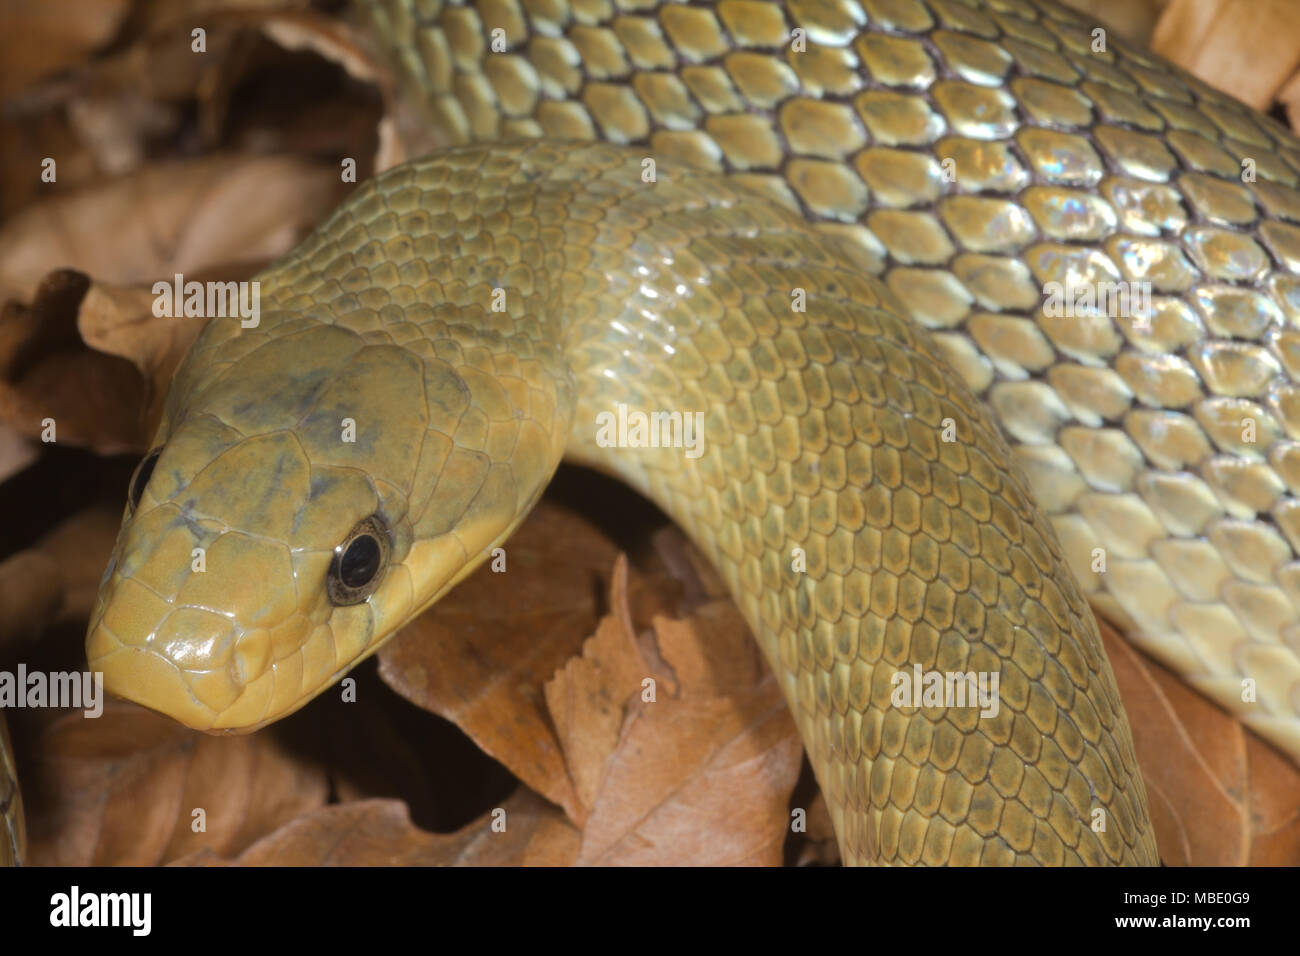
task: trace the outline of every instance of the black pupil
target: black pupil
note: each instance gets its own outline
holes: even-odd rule
[[[160,454],[158,451],[147,456],[140,465],[130,491],[130,502],[133,509],[138,506],[144,491],[150,479]]]
[[[344,585],[350,588],[360,588],[367,584],[378,572],[381,553],[379,544],[375,538],[368,534],[362,534],[353,540],[346,548],[340,560],[339,569],[339,578]]]

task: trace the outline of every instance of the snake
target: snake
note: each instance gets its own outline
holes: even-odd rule
[[[19,865],[25,863],[26,845],[26,831],[21,792],[18,786],[17,773],[7,726],[0,716],[0,832],[0,867]]]
[[[387,0],[356,5],[357,15],[438,149],[366,181],[299,246],[260,274],[261,320],[212,319],[178,367],[151,447],[131,481],[123,521],[87,632],[86,655],[109,691],[209,733],[249,733],[301,708],[467,576],[520,525],[563,459],[613,475],[661,507],[719,571],[787,699],[847,863],[914,865],[1154,865],[1159,859],[1132,733],[1099,637],[1095,613],[1294,760],[1300,757],[1300,391],[1300,143],[1278,123],[1048,0]],[[899,691],[908,678],[996,676],[996,707]],[[1151,295],[1144,308],[1054,307],[1049,294],[1127,285]],[[663,427],[667,441],[601,440],[601,417],[633,411]],[[701,423],[698,456],[676,441],[687,419]]]

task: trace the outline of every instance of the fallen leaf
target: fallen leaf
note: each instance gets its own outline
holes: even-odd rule
[[[1289,0],[1171,0],[1162,13],[1153,34],[1152,49],[1218,89],[1226,91],[1254,108],[1267,113],[1278,93],[1300,66],[1300,8]]]
[[[1151,37],[1165,0],[1063,0],[1064,5],[1096,23],[1114,31],[1126,41],[1140,48],[1149,46]]]
[[[1162,861],[1167,865],[1198,866],[1300,865],[1300,770],[1237,720],[1127,642],[1107,623],[1099,620],[1103,641],[1131,727]]]
[[[225,863],[242,866],[557,866],[570,864],[577,846],[577,832],[558,809],[522,788],[503,805],[451,835],[431,834],[412,825],[407,805],[397,800],[367,800],[322,808],[293,820],[228,862],[209,850],[177,861],[181,865],[211,865]],[[504,830],[494,829],[493,822],[504,823]]]
[[[455,723],[487,753],[503,763],[526,785],[564,808],[575,821],[584,814],[567,773],[543,699],[542,685],[580,649],[600,619],[603,582],[618,553],[614,545],[586,520],[544,499],[505,546],[505,573],[493,572],[489,562],[459,585],[434,608],[407,626],[379,652],[381,676],[392,688],[412,702]]]
[[[5,649],[11,644],[36,638],[56,616],[63,599],[63,590],[57,564],[53,558],[34,548],[17,553],[0,562],[0,649]]]
[[[764,665],[739,611],[728,601],[706,605],[686,620],[655,619],[653,639],[679,684],[677,696],[658,689],[650,700],[634,676],[648,674],[642,657],[616,612],[607,617],[584,649],[582,666],[565,668],[547,688],[547,700],[561,727],[560,712],[584,713],[580,731],[565,736],[567,760],[575,779],[596,781],[577,863],[589,865],[779,865],[789,824],[788,802],[799,773],[802,748],[794,722],[775,680]],[[610,706],[622,696],[622,720],[615,738],[609,741]],[[610,601],[615,608],[625,599],[615,592]]]
[[[93,52],[109,43],[133,7],[127,0],[62,0],[57,5],[8,0],[0,11],[5,28],[0,34],[0,61],[6,65],[0,76],[0,98],[8,97],[34,80],[82,62]]]
[[[159,162],[98,187],[53,197],[24,209],[0,228],[0,286],[10,297],[31,298],[41,277],[54,268],[74,267],[107,283],[126,285],[172,279],[178,273],[191,280],[210,274],[239,279],[286,252],[342,200],[343,190],[336,168],[291,157],[217,156],[182,162]]]
[[[84,621],[88,619],[122,521],[121,508],[92,507],[72,515],[42,537],[33,550],[49,559],[54,567],[62,598],[54,621]]]
[[[19,552],[0,562],[0,650],[12,642],[37,638],[48,628],[60,622],[84,622],[88,617],[120,524],[120,512],[90,507],[64,520],[31,548]]]
[[[619,617],[611,615],[601,620],[594,634],[583,643],[581,653],[570,658],[544,687],[545,701],[579,801],[579,813],[570,815],[581,825],[586,821],[587,809],[593,806],[605,775],[605,762],[618,746],[627,706],[631,698],[641,692],[642,682],[648,675],[647,665],[638,648],[635,636]],[[625,599],[626,559],[620,554],[614,577],[612,604],[616,606]]]
[[[236,853],[288,821],[324,803],[328,791],[323,773],[280,748],[273,733],[248,736],[206,736],[137,706],[110,700],[99,719],[87,719],[80,711],[64,714],[45,730],[38,744],[37,764],[24,768],[23,786],[29,808],[30,859],[38,865],[154,865],[206,848],[218,853]],[[206,832],[193,832],[196,809],[204,813]]]
[[[0,483],[25,469],[37,459],[38,453],[35,447],[19,432],[9,425],[0,422]]]
[[[142,410],[145,406],[146,386],[138,372],[126,360],[87,348],[77,333],[77,313],[90,282],[84,275],[70,270],[58,270],[47,275],[36,289],[30,308],[8,302],[0,313],[0,421],[29,438],[89,447],[105,455],[141,448],[145,440]]]

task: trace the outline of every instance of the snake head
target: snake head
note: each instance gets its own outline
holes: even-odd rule
[[[249,732],[293,712],[382,645],[403,624],[473,570],[520,522],[558,464],[567,428],[514,406],[496,380],[478,371],[330,325],[314,324],[301,330],[245,337],[238,350],[216,330],[202,334],[178,372],[154,445],[132,479],[124,522],[100,589],[87,636],[87,658],[110,692],[164,713],[196,729],[217,732]],[[538,404],[554,413],[555,401]]]
[[[499,537],[519,507],[513,486],[503,487],[487,454],[462,447],[453,438],[471,406],[464,376],[446,364],[333,327],[318,325],[303,333],[269,336],[237,361],[214,362],[213,354],[232,350],[201,337],[177,377],[156,441],[132,480],[123,524],[90,621],[86,651],[92,670],[102,671],[107,690],[203,730],[246,733],[301,706],[374,650],[409,618],[480,562],[476,549]]]
[[[103,671],[106,689],[203,730],[249,730],[291,711],[377,646],[376,638],[392,631],[412,605],[412,582],[400,559],[409,547],[409,527],[400,519],[401,495],[387,496],[364,470],[312,463],[298,436],[291,429],[242,438],[211,417],[190,421],[144,459],[132,480],[126,518],[103,582],[88,637],[87,652],[92,670]]]

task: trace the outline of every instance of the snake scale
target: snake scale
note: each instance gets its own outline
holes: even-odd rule
[[[724,0],[686,4],[649,0],[389,0],[360,10],[445,149],[370,180],[297,249],[262,275],[261,325],[211,321],[175,376],[153,447],[137,474],[86,642],[109,690],[207,731],[250,731],[301,707],[474,569],[523,520],[563,456],[618,476],[662,507],[717,566],[760,643],[792,709],[848,863],[1151,864],[1158,860],[1130,732],[1088,603],[1124,624],[1130,638],[1293,757],[1300,758],[1300,391],[1300,143],[1275,123],[1113,35],[1098,49],[1094,23],[1040,0]],[[596,416],[618,408],[703,413],[704,454],[598,443]],[[997,710],[893,703],[894,676],[914,669],[998,675]],[[1149,316],[1048,309],[1047,289],[1149,282]]]

